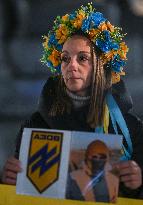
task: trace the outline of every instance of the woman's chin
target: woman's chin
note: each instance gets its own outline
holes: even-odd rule
[[[73,83],[70,81],[68,81],[68,83],[66,85],[69,90],[75,92],[81,90],[83,86],[79,83],[75,82]]]
[[[77,95],[81,96],[85,96],[86,95],[86,91],[87,89],[86,88],[78,87],[67,87],[69,91],[75,93]]]

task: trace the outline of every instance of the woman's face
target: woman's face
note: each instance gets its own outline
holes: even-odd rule
[[[91,49],[91,44],[89,40],[85,37],[76,35],[69,39],[64,43],[62,52],[61,57],[62,62],[61,65],[61,69],[64,80],[66,86],[70,91],[74,92],[78,95],[84,96],[87,92],[88,88],[90,85],[93,71],[93,67]]]

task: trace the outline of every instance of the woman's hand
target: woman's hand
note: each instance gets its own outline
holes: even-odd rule
[[[122,161],[120,162],[116,165],[119,171],[119,173],[120,181],[124,183],[125,186],[131,189],[136,189],[140,187],[142,183],[142,176],[141,169],[138,164],[134,161]]]
[[[22,171],[20,161],[14,157],[10,157],[7,161],[4,167],[2,177],[2,181],[4,184],[15,185],[16,185],[16,181],[18,172],[21,172]]]

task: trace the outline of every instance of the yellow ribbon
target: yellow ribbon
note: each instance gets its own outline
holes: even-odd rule
[[[104,116],[103,123],[104,133],[108,134],[109,120],[109,110],[107,105],[106,103],[105,108]]]

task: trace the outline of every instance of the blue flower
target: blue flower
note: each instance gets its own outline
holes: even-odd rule
[[[110,37],[110,32],[106,30],[104,31],[103,31],[105,42],[107,42],[110,46],[110,50],[115,49],[113,50],[118,50],[119,48],[119,44],[115,42],[113,42],[111,36]]]
[[[74,20],[76,17],[76,13],[73,13],[69,15],[69,19],[72,20]]]
[[[101,48],[101,51],[106,53],[111,50],[118,50],[119,48],[119,47],[118,43],[112,41],[112,39],[110,35],[110,32],[106,30],[102,32],[102,36],[103,34],[102,39],[100,36],[99,39],[96,40],[96,45],[100,50]]]
[[[58,51],[61,51],[63,46],[62,45],[57,43],[56,48]]]
[[[52,63],[50,62],[52,61],[47,61],[46,65],[50,70],[53,74],[54,73],[60,74],[61,72],[61,65],[59,65],[56,67],[54,67]]]
[[[50,47],[52,46],[50,45],[55,45],[56,46],[58,42],[57,41],[54,34],[51,34],[49,38],[48,45]]]
[[[90,18],[87,18],[83,20],[81,29],[83,32],[87,32],[85,31],[89,30],[90,22]]]
[[[56,68],[56,73],[60,74],[61,72],[61,65],[58,65]]]
[[[114,42],[112,42],[110,46],[111,46],[111,49],[118,50],[119,48],[120,47],[118,43]]]
[[[53,68],[53,63],[52,65],[51,61],[47,61],[46,65],[48,66],[46,67]]]
[[[92,22],[91,27],[91,28],[95,27],[93,28],[97,28],[100,24],[101,23],[107,20],[103,17],[103,14],[99,12],[94,12],[96,13],[92,12],[90,16]]]
[[[83,32],[85,32],[90,29],[97,28],[99,28],[97,27],[101,24],[100,23],[105,21],[106,19],[104,18],[102,13],[98,12],[94,13],[93,11],[87,18],[83,20],[81,29],[82,29]]]
[[[111,42],[112,40],[110,34],[110,32],[106,30],[105,30],[101,33],[103,33],[104,38],[106,42]]]
[[[97,39],[96,41],[96,45],[101,51],[106,53],[111,50],[110,44],[109,43],[104,41],[100,39]]]
[[[121,60],[119,56],[120,55],[118,55],[114,56],[114,59],[110,62],[110,66],[113,71],[119,73],[117,72],[121,72],[122,67],[125,65],[125,61]]]

